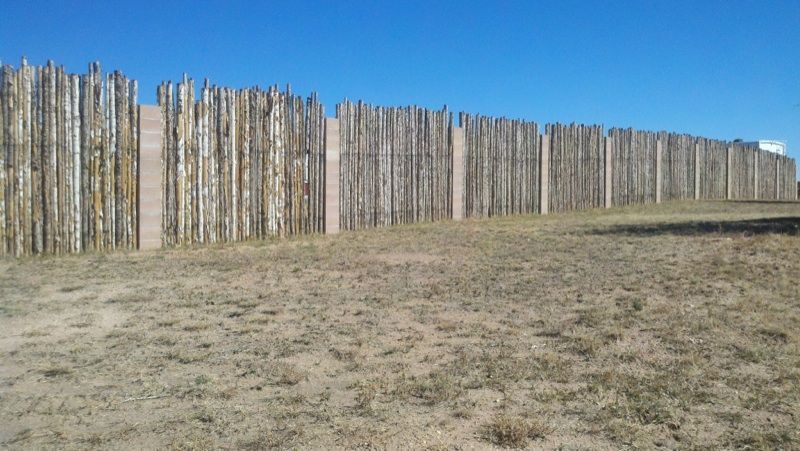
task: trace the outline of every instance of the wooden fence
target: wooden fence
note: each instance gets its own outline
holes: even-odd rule
[[[780,166],[780,171],[778,176],[780,187],[779,199],[784,200],[796,200],[796,190],[795,192],[797,178],[796,173],[797,169],[795,160],[784,156],[780,156],[779,159],[781,161]]]
[[[769,152],[759,152],[758,165],[756,169],[758,172],[758,199],[778,199],[782,200],[795,199],[794,187],[796,180],[796,165],[795,160],[787,157]]]
[[[662,158],[661,162],[662,182],[662,201],[675,200],[694,199],[695,183],[694,173],[695,169],[694,155],[695,151],[695,138],[689,135],[665,132],[659,132],[658,136],[662,144]]]
[[[86,75],[69,74],[51,61],[45,66],[29,66],[24,59],[18,70],[5,64],[0,72],[0,253],[18,256],[45,253],[61,254],[95,249],[135,248],[137,244],[136,196],[138,175],[137,166],[138,132],[137,85],[118,72],[103,76],[98,63],[91,64]]]
[[[704,138],[696,138],[695,143],[698,154],[695,161],[698,166],[695,170],[700,173],[695,175],[699,183],[699,199],[727,199],[728,152],[728,143],[722,141]],[[738,184],[742,184],[745,180],[740,177],[735,177]],[[736,168],[740,169],[738,165],[747,162],[744,160],[737,160]],[[737,185],[736,192],[743,191]],[[693,179],[690,184],[693,188],[695,183]],[[694,187],[691,192],[694,193]]]
[[[549,143],[549,175],[544,186],[536,171],[543,159],[535,124],[469,115],[461,112],[461,123],[464,130],[464,207],[467,216],[491,216],[543,210],[536,202],[540,192],[548,192],[549,211],[556,212],[602,207],[605,203],[605,177],[610,177],[610,205],[649,204],[657,201],[657,185],[660,177],[662,201],[688,199],[795,199],[795,160],[738,143],[734,143],[683,134],[611,128],[606,139],[600,126],[548,124],[544,136]],[[519,198],[530,200],[534,206],[525,210],[519,207]],[[533,176],[531,178],[519,177],[520,173]],[[659,146],[662,157],[658,161]]]
[[[549,212],[561,212],[603,207],[605,199],[605,155],[603,126],[575,124],[565,125],[556,123],[546,125],[546,132],[550,139],[549,188]]]
[[[464,130],[464,217],[476,217],[540,212],[539,199],[539,170],[540,138],[538,125],[534,122],[496,118],[460,113],[460,125]]]
[[[654,203],[656,199],[656,157],[657,133],[630,129],[611,128],[608,133],[612,144],[612,205],[616,206]]]
[[[324,111],[315,94],[304,102],[300,96],[292,95],[288,87],[284,93],[274,86],[265,91],[258,88],[237,90],[204,84],[199,100],[195,100],[194,81],[186,77],[174,88],[172,82],[162,83],[157,92],[158,102],[162,109],[163,127],[163,175],[162,241],[164,245],[178,245],[235,241],[279,235],[319,233],[324,231]]]
[[[731,199],[743,200],[744,199],[754,199],[756,195],[755,178],[756,169],[755,164],[758,155],[764,152],[756,148],[735,143],[729,145],[730,150],[731,168]],[[774,198],[774,194],[770,198]]]
[[[411,106],[403,108],[381,107],[345,101],[337,105],[336,115],[339,120],[340,140],[340,228],[350,230],[397,224],[439,220],[452,217],[453,116],[446,108],[436,111]]]
[[[547,124],[543,137],[536,123],[460,113],[464,149],[454,152],[455,132],[452,113],[415,107],[387,108],[346,101],[337,105],[339,165],[330,174],[338,173],[339,227],[347,230],[453,218],[453,207],[461,208],[466,217],[566,211],[684,199],[797,199],[796,160],[740,144],[675,133],[613,128],[605,138],[602,126]],[[60,254],[88,250],[129,249],[138,247],[139,121],[136,84],[118,72],[103,75],[95,62],[84,75],[69,74],[51,62],[44,66],[30,66],[23,60],[20,68],[0,67],[0,255]],[[164,83],[156,90],[161,111],[162,194],[161,231],[163,245],[224,242],[325,231],[326,137],[324,111],[315,94],[305,100],[286,89],[232,89],[205,84],[196,100],[194,81],[185,76],[180,84]],[[454,184],[454,164],[463,165],[463,180]],[[453,186],[464,186],[459,205],[454,206]]]
[[[776,179],[777,171],[777,164],[779,160],[778,156],[774,154],[761,153],[759,157],[757,170],[759,171],[759,190],[758,199],[775,199],[777,190],[777,184],[778,180]]]

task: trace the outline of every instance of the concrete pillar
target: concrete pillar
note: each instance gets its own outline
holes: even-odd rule
[[[161,235],[162,225],[162,157],[161,153],[162,137],[161,109],[157,106],[147,105],[139,105],[139,155],[138,210],[137,214],[138,220],[138,249],[153,249],[162,247],[162,239]]]
[[[753,198],[758,200],[759,192],[759,152],[755,150],[754,155],[754,194]]]
[[[656,203],[661,203],[662,199],[662,155],[663,149],[661,140],[657,140],[656,147],[656,165],[655,169],[656,173]]]
[[[727,179],[726,183],[727,189],[727,198],[728,200],[732,199],[732,148],[728,146],[727,151],[727,167],[726,171],[727,175],[726,179]]]
[[[539,173],[540,177],[539,183],[540,203],[540,213],[544,215],[548,214],[549,210],[549,170],[550,148],[550,137],[546,134],[541,135],[540,154],[540,169]]]
[[[464,129],[460,127],[454,127],[453,144],[452,181],[452,219],[457,220],[463,219],[464,215],[464,201],[463,197],[464,191]]]
[[[325,170],[325,234],[335,234],[339,232],[340,224],[340,213],[339,209],[340,197],[339,176],[340,172],[340,153],[339,120],[336,118],[326,118],[325,123],[325,155],[326,159]]]
[[[695,152],[694,165],[695,169],[694,192],[694,199],[699,201],[700,197],[700,147],[698,143],[695,143]]]
[[[604,177],[605,183],[605,208],[610,208],[612,204],[612,179],[613,175],[612,170],[612,152],[613,138],[607,136],[605,139],[605,173]]]

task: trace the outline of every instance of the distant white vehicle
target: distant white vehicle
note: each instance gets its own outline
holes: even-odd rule
[[[755,147],[757,147],[762,150],[769,151],[781,155],[785,156],[787,147],[786,143],[781,141],[771,140],[758,140],[760,141],[743,142],[743,144]]]

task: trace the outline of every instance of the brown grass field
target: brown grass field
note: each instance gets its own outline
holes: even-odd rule
[[[800,202],[680,202],[659,205],[546,216],[530,216],[406,226],[328,236],[307,237],[195,249],[0,261],[0,448],[185,448],[189,449],[342,448],[482,449],[495,447],[560,449],[675,448],[790,449],[800,447]]]

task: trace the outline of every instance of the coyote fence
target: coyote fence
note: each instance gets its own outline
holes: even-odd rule
[[[661,171],[662,175],[661,197],[663,201],[694,199],[695,189],[695,179],[694,175],[695,167],[694,160],[695,148],[695,139],[691,135],[666,132],[659,132],[658,135],[662,145]]]
[[[403,108],[381,107],[345,101],[337,105],[336,115],[339,120],[340,140],[340,228],[350,230],[408,223],[442,220],[452,217],[453,116],[446,108],[436,111],[411,106]]]
[[[658,132],[611,128],[605,138],[601,126],[548,124],[544,130],[548,143],[549,172],[544,181],[538,173],[532,179],[520,178],[516,171],[537,171],[543,158],[541,146],[532,150],[542,139],[524,134],[523,127],[535,128],[535,124],[461,113],[461,123],[464,130],[464,208],[467,216],[487,216],[520,213],[514,203],[520,198],[531,199],[534,213],[544,211],[535,199],[547,188],[549,211],[556,212],[603,207],[606,186],[610,189],[610,205],[629,205],[655,203],[660,197],[663,201],[690,199],[796,199],[795,164],[793,159],[737,143],[663,131]],[[610,178],[609,185],[605,185],[605,176]],[[660,178],[661,193],[657,193]]]
[[[539,168],[540,138],[538,125],[534,122],[496,118],[460,113],[460,124],[464,131],[464,217],[489,216],[539,212]]]
[[[608,133],[612,144],[612,156],[611,160],[612,168],[612,204],[617,206],[656,203],[656,161],[657,133],[631,129],[611,128]]]
[[[560,212],[600,207],[604,206],[605,187],[604,140],[603,127],[596,125],[568,124],[546,124],[546,132],[550,139],[549,192],[549,211]]]
[[[695,151],[699,153],[694,161],[697,165],[695,177],[699,179],[699,199],[727,199],[727,177],[728,143],[721,141],[704,138],[697,138]],[[741,192],[746,180],[738,176],[733,178],[736,182],[736,187],[732,190],[738,193]],[[733,167],[739,170],[741,164],[746,164],[747,160],[737,160]]]
[[[343,230],[451,219],[456,208],[465,217],[557,212],[688,199],[734,199],[796,200],[796,160],[739,143],[668,132],[612,128],[605,137],[603,125],[546,124],[543,135],[535,122],[460,113],[458,130],[447,107],[437,111],[413,106],[396,109],[346,101],[336,105],[338,131],[327,137],[324,109],[314,93],[305,99],[279,87],[235,89],[204,84],[197,99],[194,81],[185,75],[180,83],[164,82],[156,90],[162,121],[146,118],[147,140],[140,140],[137,84],[118,72],[103,74],[98,63],[91,63],[86,75],[70,74],[50,61],[46,66],[29,66],[24,58],[20,67],[0,66],[0,255],[61,254],[92,250],[137,249],[140,224],[166,247],[326,232],[326,190],[330,189],[331,219]],[[161,195],[159,212],[139,202],[140,181],[142,188]],[[139,174],[140,142],[147,151],[147,168],[161,173]]]
[[[735,143],[730,146],[731,172],[731,198],[740,200],[745,199],[754,199],[756,196],[755,175],[757,170],[755,163],[759,155],[763,152],[756,148]],[[768,194],[767,199],[771,198],[775,198],[775,192]]]
[[[320,233],[324,230],[324,111],[315,94],[306,100],[274,86],[265,91],[258,88],[237,90],[205,84],[198,99],[194,98],[194,81],[186,76],[174,88],[172,82],[162,83],[157,92],[158,102],[162,109],[163,173],[162,241],[165,246],[236,241],[280,235]]]
[[[86,250],[131,249],[137,246],[137,221],[136,212],[138,132],[137,84],[118,72],[102,75],[99,63],[91,63],[87,74],[70,74],[51,61],[45,66],[30,66],[24,59],[18,69],[5,64],[0,72],[0,254],[19,256],[43,253],[62,254]]]

